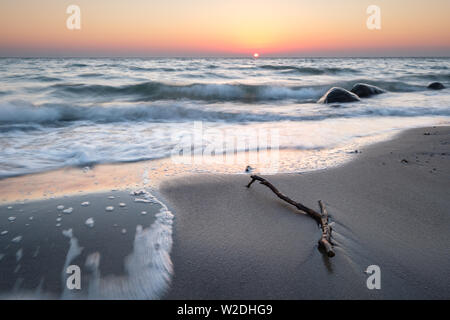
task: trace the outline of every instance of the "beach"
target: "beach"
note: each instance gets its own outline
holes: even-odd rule
[[[21,202],[1,206],[0,261],[1,274],[0,281],[0,299],[156,299],[167,286],[172,267],[166,253],[171,247],[170,231],[165,227],[171,224],[172,215],[159,201],[142,189],[134,192],[116,190],[105,193],[91,193],[37,201]],[[69,266],[76,266],[80,268],[80,287],[70,291],[66,283],[76,283],[67,278],[75,273],[66,271]]]
[[[296,201],[319,211],[317,200],[324,201],[332,222],[335,257],[329,258],[316,248],[321,233],[315,221],[279,199],[266,187],[255,182],[249,190],[245,186],[251,180],[248,174],[213,174],[209,173],[166,176],[165,168],[160,170],[161,180],[157,189],[146,185],[150,173],[144,169],[143,182],[131,185],[127,182],[111,184],[118,189],[106,191],[86,189],[83,194],[68,185],[66,195],[5,203],[0,206],[1,231],[8,231],[0,237],[0,266],[2,273],[0,288],[2,298],[101,299],[448,299],[450,295],[449,207],[450,167],[450,127],[413,128],[399,134],[392,139],[359,149],[350,161],[336,167],[321,170],[264,176],[282,192]],[[136,177],[146,165],[120,164],[121,171],[100,166],[87,173],[78,168],[82,180],[88,173],[95,181],[105,176],[104,171],[122,173],[128,170],[130,177]],[[63,272],[70,263],[80,266],[82,276],[81,291],[67,291],[64,284],[68,275]],[[381,271],[381,290],[369,290],[366,285],[367,275],[365,271],[369,265],[378,265]],[[28,175],[3,181],[24,184],[28,180],[52,181],[43,174],[39,180]],[[75,175],[73,170],[64,170],[71,178]],[[64,171],[57,171],[57,175],[64,181]],[[42,195],[45,187],[37,185]],[[89,217],[95,221],[94,225],[89,224]]]
[[[250,179],[245,175],[211,175],[172,180],[162,185],[161,192],[176,213],[172,258],[174,273],[171,288],[165,297],[169,299],[448,299],[450,295],[450,256],[448,231],[450,226],[449,196],[450,184],[450,127],[435,127],[409,130],[390,141],[380,143],[363,149],[357,159],[337,168],[301,174],[276,175],[265,177],[280,190],[293,199],[318,210],[317,200],[324,200],[332,219],[336,256],[329,259],[317,250],[317,243],[321,233],[313,219],[297,213],[296,209],[281,201],[267,187],[255,183],[250,189],[244,188]],[[367,274],[363,273],[369,265],[378,265],[381,270],[381,290],[369,290],[366,285]]]
[[[0,65],[0,299],[372,299],[449,298],[448,170],[449,85],[449,58],[217,58],[148,58],[1,58]],[[247,190],[250,174],[258,174],[273,183],[282,193],[317,211],[321,199],[330,215],[335,257],[327,258],[317,248],[321,232],[315,221],[278,199],[268,188],[256,182]],[[367,281],[373,268],[379,268],[381,289],[368,290]],[[440,84],[439,90],[428,87],[432,81]]]
[[[273,1],[132,1],[82,1],[70,4],[63,1],[4,1],[0,1],[0,250],[0,300],[16,300],[108,300],[120,307],[120,300],[145,300],[146,313],[162,312],[166,317],[197,318],[228,315],[278,317],[283,313],[304,315],[304,304],[336,314],[334,301],[361,300],[450,300],[450,34],[450,0],[416,1]],[[333,301],[333,308],[322,308],[304,300]]]

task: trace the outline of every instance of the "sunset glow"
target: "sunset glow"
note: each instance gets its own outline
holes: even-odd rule
[[[194,0],[150,1],[136,0],[128,2],[103,0],[92,1],[79,0],[75,3],[81,8],[82,30],[67,30],[66,25],[67,15],[66,8],[73,2],[46,0],[39,1],[25,0],[3,0],[0,5],[0,55],[122,55],[187,56],[196,55],[243,56],[257,48],[264,51],[264,56],[291,55],[407,55],[441,55],[447,53],[450,47],[450,21],[447,16],[450,11],[450,0],[431,0],[426,2],[418,0],[380,0],[376,2],[381,9],[382,29],[374,31],[365,27],[368,16],[366,9],[372,2],[355,0],[331,1],[250,0],[243,3],[237,0],[222,1],[216,0]]]

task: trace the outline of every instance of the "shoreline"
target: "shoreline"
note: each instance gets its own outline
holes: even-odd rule
[[[147,175],[148,181],[153,189],[157,190],[160,184],[170,179],[207,174],[245,174],[244,170],[247,165],[257,166],[261,160],[253,164],[251,159],[262,156],[254,152],[241,152],[234,154],[232,163],[225,163],[210,156],[201,157],[201,162],[197,163],[195,158],[190,159],[176,158],[167,158],[124,163],[108,163],[82,167],[65,167],[54,170],[0,178],[0,205],[11,204],[18,202],[56,199],[60,197],[122,190],[127,191],[143,186],[143,175]],[[390,141],[410,130],[419,129],[419,128],[398,128],[366,137],[355,138],[355,141],[327,149],[281,149],[275,156],[269,152],[264,156],[262,165],[269,171],[273,169],[271,165],[277,161],[279,169],[271,174],[291,174],[332,170],[360,158],[358,152],[377,144]],[[436,127],[446,127],[447,123],[438,122]]]
[[[367,147],[357,159],[336,168],[299,174],[274,175],[265,177],[283,193],[315,209],[319,199],[325,201],[332,222],[336,256],[330,259],[316,250],[320,233],[313,219],[296,214],[296,210],[280,200],[267,188],[256,183],[248,191],[244,186],[250,181],[248,176],[209,175],[186,179],[173,179],[163,184],[160,191],[165,200],[173,209],[176,215],[172,256],[174,274],[171,289],[164,298],[171,299],[450,299],[450,250],[444,244],[450,242],[450,220],[448,191],[450,187],[450,127],[409,129],[392,140]],[[369,265],[379,265],[382,273],[382,290],[368,290],[366,285],[367,276],[364,272]]]
[[[264,176],[276,187],[294,200],[316,209],[318,200],[324,200],[331,218],[336,256],[330,259],[316,250],[320,232],[315,222],[308,217],[299,214],[265,187],[255,183],[250,190],[245,188],[250,179],[247,174],[195,174],[184,176],[164,175],[164,170],[154,170],[164,178],[157,189],[147,184],[151,179],[152,170],[143,166],[132,168],[128,165],[120,167],[122,171],[109,171],[116,167],[98,166],[104,173],[89,171],[83,174],[108,177],[112,188],[120,185],[122,178],[128,177],[126,190],[112,190],[81,193],[11,205],[11,210],[5,202],[0,205],[0,231],[9,231],[0,237],[0,270],[9,276],[0,285],[0,298],[47,298],[64,297],[76,299],[85,295],[61,296],[61,268],[69,255],[71,239],[61,233],[70,228],[84,250],[73,262],[84,266],[89,255],[99,251],[102,258],[99,269],[104,283],[116,289],[110,298],[167,299],[450,299],[450,250],[444,245],[450,242],[450,220],[448,191],[450,187],[450,126],[437,126],[403,131],[390,140],[367,146],[354,155],[355,159],[333,168],[306,172]],[[140,286],[132,285],[125,269],[151,261],[158,256],[157,270],[165,272],[139,280]],[[139,224],[152,242],[161,239],[166,243],[164,255],[154,251],[144,260],[126,258],[148,250],[135,241],[142,239]],[[369,265],[379,265],[382,273],[382,290],[368,290],[366,285],[367,276],[364,272]],[[147,189],[159,199],[160,204],[136,202],[130,191]],[[74,208],[74,212],[66,215],[56,209],[57,205]],[[162,204],[174,213],[173,226],[171,214],[158,214]],[[88,216],[95,218],[95,228],[89,228],[86,224]],[[113,202],[116,209],[111,213],[105,212],[105,207]],[[40,280],[45,273],[48,278],[41,287]],[[120,200],[126,202],[126,209],[119,207]],[[41,253],[34,258],[36,247],[40,247]],[[159,279],[156,288],[149,279]],[[85,289],[89,283],[89,277],[82,283]],[[81,188],[69,179],[68,185]],[[90,206],[80,206],[88,198]],[[108,199],[110,194],[117,194],[116,199]],[[126,235],[119,232],[123,227],[127,230]],[[18,218],[12,222],[7,219],[11,216]],[[126,284],[124,291],[117,283]],[[15,291],[18,287],[29,291]],[[139,215],[145,209],[149,214]],[[54,226],[59,220],[62,226]],[[24,238],[16,242],[18,235]]]

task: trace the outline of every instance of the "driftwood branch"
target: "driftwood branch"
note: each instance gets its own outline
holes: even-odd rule
[[[335,255],[332,244],[331,239],[332,228],[329,226],[328,219],[328,214],[324,204],[320,199],[319,204],[321,210],[321,214],[312,209],[307,207],[302,204],[291,199],[285,195],[281,193],[278,189],[265,179],[256,175],[251,175],[252,180],[248,183],[247,188],[249,188],[255,181],[259,181],[261,185],[262,184],[266,186],[274,192],[277,197],[290,204],[294,206],[299,210],[305,213],[316,221],[320,226],[322,231],[322,235],[319,241],[319,247],[323,248],[329,257],[333,257]]]

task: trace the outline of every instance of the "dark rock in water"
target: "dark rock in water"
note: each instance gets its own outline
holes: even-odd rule
[[[386,92],[382,89],[378,87],[371,85],[363,83],[356,83],[351,90],[352,93],[354,93],[360,97],[370,97],[370,96],[384,93]]]
[[[432,82],[434,83],[430,83],[428,86],[429,89],[438,90],[444,89],[445,87],[442,83],[438,82]]]
[[[328,92],[324,94],[324,96],[318,100],[318,103],[336,103],[336,102],[340,103],[349,102],[360,101],[359,97],[357,95],[342,88],[336,87],[332,87]]]

